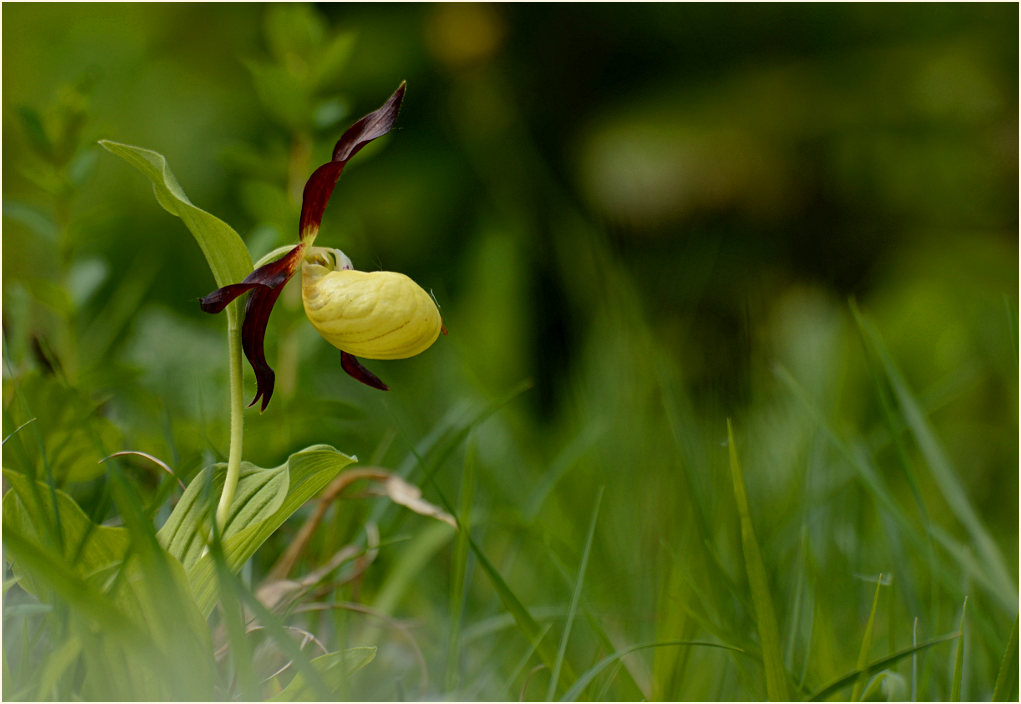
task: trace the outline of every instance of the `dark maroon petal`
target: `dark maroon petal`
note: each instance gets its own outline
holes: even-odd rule
[[[249,279],[254,279],[258,287],[252,292],[247,302],[242,330],[242,346],[245,354],[255,373],[257,384],[257,393],[250,405],[253,405],[262,398],[261,411],[265,410],[272,395],[275,378],[274,373],[266,360],[264,346],[265,334],[272,309],[284,286],[298,269],[304,250],[304,245],[298,245],[282,258],[257,269],[243,283],[254,283]]]
[[[240,283],[238,284],[231,284],[218,289],[199,300],[201,309],[205,312],[213,314],[219,313],[230,303],[239,296],[253,288],[262,285],[257,283]]]
[[[345,372],[355,379],[371,387],[388,392],[389,387],[359,362],[357,358],[347,352],[341,351],[341,365]]]
[[[332,161],[345,161],[349,159],[363,147],[373,140],[389,132],[396,120],[402,102],[406,87],[406,83],[402,82],[398,88],[386,102],[378,109],[362,118],[348,129],[344,133],[335,146],[332,157]]]
[[[256,376],[257,392],[249,406],[255,405],[261,397],[262,401],[260,410],[265,411],[273,392],[275,380],[275,374],[266,359],[264,346],[265,334],[271,311],[283,287],[279,286],[275,288],[260,287],[253,291],[247,302],[242,330],[242,348]]]
[[[403,81],[392,96],[378,109],[359,120],[345,132],[335,146],[331,161],[317,168],[304,187],[302,208],[299,224],[299,231],[302,241],[314,237],[318,231],[324,211],[336,183],[348,160],[368,143],[390,131],[395,123],[405,91],[406,85]]]
[[[243,351],[255,373],[257,384],[257,393],[250,406],[262,399],[261,410],[265,410],[272,395],[275,376],[265,357],[264,343],[266,330],[272,309],[284,286],[297,270],[305,248],[305,244],[298,244],[283,257],[252,271],[241,283],[225,286],[200,300],[201,307],[205,312],[218,313],[233,300],[247,291],[252,291],[246,304],[241,334]]]
[[[299,244],[282,257],[252,271],[242,282],[225,286],[200,299],[200,305],[203,311],[209,313],[219,313],[231,302],[242,294],[259,286],[275,287],[285,283],[295,272],[305,245]]]
[[[307,182],[303,192],[303,199],[299,225],[299,233],[302,241],[315,236],[319,229],[323,214],[327,204],[346,162],[335,162],[331,161],[317,168]]]

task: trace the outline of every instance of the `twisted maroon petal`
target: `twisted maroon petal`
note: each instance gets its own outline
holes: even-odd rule
[[[244,293],[258,286],[276,287],[289,280],[296,270],[304,245],[300,243],[280,259],[276,260],[254,270],[239,283],[226,285],[200,299],[200,305],[203,311],[209,313],[219,313],[231,302]]]
[[[254,288],[263,285],[259,283],[240,283],[238,284],[231,284],[218,289],[199,300],[201,309],[205,312],[213,314],[219,313],[231,302],[242,294]]]
[[[227,285],[213,292],[199,301],[204,312],[219,313],[228,304],[243,293],[252,291],[246,305],[241,337],[244,354],[255,372],[257,384],[257,393],[250,406],[262,399],[261,410],[265,410],[272,395],[275,379],[275,375],[265,357],[264,343],[266,330],[272,309],[284,286],[297,270],[305,248],[305,244],[299,244],[281,258],[256,269],[240,283]]]
[[[395,123],[406,89],[406,82],[402,82],[397,89],[379,109],[370,113],[348,128],[335,145],[332,157],[332,161],[346,161],[368,143],[390,131]]]
[[[304,187],[302,207],[299,224],[299,233],[303,242],[312,239],[318,231],[326,206],[336,183],[348,160],[368,143],[390,131],[395,123],[405,91],[406,85],[403,81],[396,91],[380,108],[364,117],[347,129],[335,145],[331,161],[317,168]]]
[[[357,358],[347,352],[341,351],[341,365],[345,372],[355,379],[371,387],[388,392],[389,387],[371,372],[361,364]]]
[[[274,389],[275,374],[266,360],[264,346],[265,334],[271,311],[283,287],[272,288],[260,286],[251,293],[246,305],[244,321],[242,327],[242,348],[255,374],[257,383],[257,392],[249,406],[255,405],[262,397],[261,411],[265,411]]]

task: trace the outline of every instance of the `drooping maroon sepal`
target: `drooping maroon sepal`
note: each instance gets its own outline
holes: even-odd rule
[[[305,248],[305,244],[299,244],[281,258],[256,269],[240,283],[227,285],[213,292],[199,301],[204,312],[219,313],[233,300],[246,292],[251,292],[246,305],[241,337],[243,351],[255,373],[257,384],[257,393],[250,406],[262,399],[261,410],[265,410],[272,395],[275,379],[275,374],[265,358],[264,342],[266,330],[271,311],[284,286],[298,269]]]
[[[324,211],[335,186],[348,160],[368,143],[390,131],[395,123],[407,85],[403,81],[392,96],[378,109],[362,118],[348,129],[337,142],[334,148],[331,161],[317,168],[307,182],[303,192],[303,200],[299,226],[300,236],[303,242],[310,243],[318,232]]]
[[[357,358],[347,352],[341,351],[341,365],[345,372],[355,379],[371,387],[388,392],[389,387],[370,371],[361,364]]]
[[[271,311],[283,287],[279,286],[275,288],[257,287],[251,294],[246,305],[244,321],[242,327],[242,348],[255,374],[257,385],[257,392],[249,406],[253,406],[262,398],[260,411],[265,411],[273,392],[275,381],[275,374],[266,360],[264,346],[265,333]]]

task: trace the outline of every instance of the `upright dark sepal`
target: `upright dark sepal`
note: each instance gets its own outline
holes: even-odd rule
[[[334,148],[331,161],[317,168],[306,184],[303,194],[303,200],[299,226],[300,237],[303,242],[310,243],[318,232],[323,214],[336,183],[348,160],[368,143],[390,131],[395,123],[405,92],[406,85],[403,81],[392,96],[378,109],[362,118],[348,129],[337,142]]]

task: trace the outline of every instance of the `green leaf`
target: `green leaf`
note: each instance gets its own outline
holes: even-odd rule
[[[100,462],[106,453],[102,448],[120,448],[123,443],[122,433],[110,420],[99,413],[94,403],[53,376],[31,371],[20,380],[18,390],[23,400],[21,406],[30,410],[37,422],[42,441],[41,451],[32,443],[25,443],[22,448],[11,448],[16,461],[7,465],[28,474],[43,475],[46,461],[56,483],[88,481],[104,473],[104,467]]]
[[[356,36],[353,32],[337,33],[322,50],[313,68],[314,74],[314,84],[318,87],[328,88],[340,79],[352,55],[356,41]],[[348,113],[346,102],[340,100],[340,104],[344,106],[344,114]]]
[[[163,661],[168,651],[176,649],[191,657],[187,669],[198,682],[202,651],[210,655],[205,660],[211,662],[211,646],[206,625],[190,596],[185,572],[180,563],[154,547],[149,551],[132,544],[130,532],[122,527],[95,524],[68,494],[54,490],[57,518],[48,485],[5,468],[3,475],[11,489],[3,499],[3,538],[10,548],[15,572],[21,576],[20,586],[46,602],[59,598],[78,611],[81,618],[101,626],[104,634],[131,636],[127,643],[105,644],[104,648],[136,650],[140,643],[155,644]],[[56,525],[61,527],[58,541],[52,536]],[[206,678],[211,682],[211,669]]]
[[[363,646],[325,654],[312,660],[312,665],[333,692],[343,691],[347,678],[370,663],[375,658],[376,646]],[[307,685],[304,675],[299,671],[285,689],[270,700],[275,701],[316,701],[315,691]]]
[[[933,478],[948,506],[969,534],[981,559],[982,571],[994,589],[995,595],[1006,609],[1016,609],[1018,593],[998,545],[986,528],[978,511],[973,506],[956,470],[939,441],[923,410],[894,361],[887,351],[878,332],[853,304],[852,312],[863,337],[880,362],[900,409],[901,414],[930,470]]]
[[[33,538],[23,532],[22,528],[7,523],[5,506],[3,536],[4,546],[13,563],[25,574],[31,574],[37,585],[43,585],[43,593],[61,598],[76,614],[86,619],[89,624],[111,636],[138,636],[141,632],[138,626],[104,596],[98,589],[83,578],[62,559],[55,555],[52,550],[43,549]]]
[[[458,520],[460,530],[456,534],[451,569],[451,588],[449,597],[450,625],[448,639],[445,684],[448,691],[453,691],[458,687],[460,659],[456,656],[460,651],[461,633],[463,614],[463,598],[468,579],[467,559],[469,551],[467,535],[471,528],[473,494],[476,462],[476,442],[471,442],[467,448],[461,480],[460,510]]]
[[[80,640],[76,637],[72,636],[54,649],[47,657],[39,677],[39,689],[36,696],[40,699],[54,699],[59,698],[57,689],[59,681],[69,669],[77,660],[81,654],[82,646]]]
[[[23,105],[18,107],[17,114],[23,129],[36,152],[46,158],[51,158],[54,152],[54,145],[43,123],[43,119],[37,110],[29,106]]]
[[[873,601],[859,653],[857,664],[858,669],[861,670],[867,665],[869,651],[871,646],[872,636],[879,600],[880,590],[883,584],[882,573],[878,578]],[[863,675],[856,683],[852,691],[851,700],[856,701],[861,700],[865,685],[865,676]]]
[[[740,519],[742,545],[749,585],[755,610],[757,626],[761,643],[766,683],[767,697],[773,701],[789,701],[787,675],[784,668],[778,627],[761,552],[754,533],[745,486],[734,440],[731,424],[728,418],[727,426],[730,464],[735,498]]]
[[[584,690],[586,686],[608,666],[618,661],[627,655],[643,649],[676,646],[693,646],[718,648],[744,654],[743,650],[734,646],[706,641],[694,641],[679,640],[675,641],[661,641],[641,643],[617,651],[605,657],[581,675],[559,701],[575,701]]]
[[[121,570],[107,599],[126,617],[139,626],[144,637],[115,639],[94,636],[86,631],[80,634],[86,643],[87,668],[92,680],[90,687],[95,699],[126,698],[155,700],[208,698],[215,689],[215,662],[209,628],[191,597],[185,572],[178,562],[156,547],[150,551],[136,543],[135,550]],[[123,681],[121,685],[112,686],[118,679]]]
[[[1017,699],[1017,690],[1019,663],[1018,659],[1019,625],[1018,616],[1015,616],[1013,626],[1003,655],[993,691],[992,701],[1009,701]],[[1013,695],[1009,690],[1013,689]]]
[[[80,640],[86,675],[82,690],[98,700],[115,698],[145,700],[176,698],[170,696],[172,688],[164,689],[158,683],[171,684],[159,674],[166,670],[167,656],[159,644],[125,608],[123,602],[102,591],[97,579],[88,579],[82,575],[82,563],[88,564],[89,560],[70,561],[52,548],[37,541],[30,524],[9,520],[8,497],[16,494],[13,489],[5,498],[3,540],[8,555],[22,572],[30,575],[45,599],[63,603],[70,617],[70,635]],[[178,618],[173,604],[156,604],[163,614]],[[69,513],[60,524],[75,526],[74,513]],[[202,660],[202,651],[191,648],[195,660]],[[12,473],[5,473],[10,482]],[[70,659],[74,653],[65,653]],[[211,656],[204,659],[212,663]]]
[[[72,498],[63,491],[55,490],[56,514],[48,485],[11,470],[3,470],[3,476],[12,488],[2,500],[4,532],[12,531],[33,545],[34,552],[46,554],[50,560],[60,563],[77,578],[85,580],[116,564],[122,562],[128,550],[130,538],[126,529],[118,527],[96,526]],[[20,585],[27,591],[45,601],[46,592],[36,575],[22,563],[14,559],[14,571],[22,578]],[[58,536],[53,533],[58,524],[61,532]]]
[[[187,197],[168,166],[165,157],[155,151],[105,140],[99,140],[102,147],[119,156],[142,172],[152,182],[154,195],[164,209],[181,219],[197,241],[208,263],[218,287],[239,282],[252,271],[252,260],[244,243],[235,230],[218,218],[192,204]],[[233,327],[236,322],[238,308],[235,302],[227,308]]]
[[[20,201],[5,198],[2,202],[2,213],[3,217],[22,224],[36,234],[54,243],[57,239],[57,227],[50,217],[42,212],[34,206]]]
[[[268,5],[264,20],[264,30],[271,53],[278,62],[285,64],[292,62],[299,57],[303,58],[317,51],[321,45],[326,33],[323,19],[319,12],[309,5],[295,3]]]
[[[900,675],[890,670],[883,670],[871,678],[861,697],[861,701],[904,701],[907,688],[904,678]]]
[[[237,571],[255,552],[294,512],[326,486],[345,467],[356,460],[327,445],[314,445],[291,455],[285,463],[274,469],[262,469],[248,463],[242,464],[242,475],[234,502],[225,524],[224,553],[230,569]],[[192,481],[171,517],[158,534],[161,543],[185,565],[192,591],[202,615],[208,615],[215,603],[216,580],[213,558],[205,549],[208,533],[206,529],[218,487],[222,487],[225,466],[217,465],[212,468],[212,482],[207,468]]]
[[[70,607],[89,675],[88,683],[97,699],[122,698],[143,699],[208,698],[215,677],[209,629],[190,596],[185,572],[178,562],[154,545],[151,550],[132,542],[128,529],[95,525],[69,495],[18,473],[4,469],[4,477],[12,488],[3,499],[4,541],[22,587],[46,602],[60,601]],[[59,537],[53,534],[59,524]]]
[[[931,639],[922,643],[902,650],[874,661],[863,668],[858,669],[845,675],[830,683],[811,695],[808,701],[821,701],[830,697],[843,688],[854,683],[860,676],[869,674],[890,667],[902,659],[935,645],[956,639],[959,635],[957,632]]]
[[[203,470],[192,480],[165,524],[157,534],[160,543],[187,568],[191,568],[205,552],[208,537],[211,531],[210,497],[222,494],[226,465],[221,463]],[[238,486],[224,528],[223,539],[228,539],[244,529],[269,517],[280,507],[288,491],[289,477],[286,464],[272,469],[264,469],[242,461]]]
[[[603,487],[600,487],[593,510],[576,582],[556,659],[548,687],[547,694],[548,702],[553,699],[563,665],[570,634],[573,626],[583,585],[595,531],[596,524],[603,494]]]
[[[267,110],[280,124],[293,130],[308,130],[313,120],[313,113],[310,94],[306,83],[297,81],[292,72],[277,64],[270,64],[249,60],[244,63],[251,75],[256,92],[262,104]]]
[[[957,645],[955,650],[954,669],[953,669],[950,700],[956,702],[961,701],[961,693],[963,673],[964,643],[966,609],[968,600],[967,595],[963,601],[959,630],[959,635]]]
[[[544,638],[548,629],[541,629],[527,608],[514,593],[498,571],[475,542],[468,531],[464,531],[467,535],[468,543],[480,566],[490,579],[504,607],[512,617],[517,627],[527,639],[547,668],[553,669],[557,656],[550,641]],[[564,662],[561,669],[566,679],[571,680],[577,679],[568,661]]]

